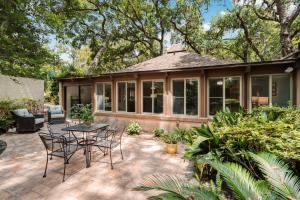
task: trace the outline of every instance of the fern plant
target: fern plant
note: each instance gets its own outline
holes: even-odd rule
[[[214,159],[208,160],[203,159],[202,162],[210,165],[218,171],[218,173],[231,190],[235,199],[248,200],[280,199],[293,200],[300,199],[300,182],[299,177],[295,176],[288,166],[284,162],[274,155],[269,153],[258,153],[260,154],[249,153],[250,157],[257,163],[259,168],[264,175],[264,179],[255,179],[250,172],[237,163],[228,162],[224,163]],[[209,187],[204,186],[203,184],[195,185],[191,184],[184,179],[180,179],[175,176],[161,175],[157,175],[147,178],[145,182],[134,189],[139,191],[156,190],[164,191],[161,194],[150,197],[150,199],[190,199],[194,200],[199,199],[224,199],[224,194],[215,189],[214,183]],[[215,181],[220,184],[219,178]]]

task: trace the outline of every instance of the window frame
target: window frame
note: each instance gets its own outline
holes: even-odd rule
[[[261,77],[268,76],[269,80],[269,86],[268,84],[269,94],[268,98],[270,99],[269,102],[268,106],[271,107],[273,105],[272,92],[272,86],[273,76],[277,76],[284,75],[289,76],[290,80],[290,97],[289,101],[293,101],[293,75],[292,77],[291,73],[277,73],[273,74],[260,74],[250,75],[249,78],[249,84],[248,91],[249,96],[248,99],[248,103],[249,111],[252,111],[252,77]]]
[[[137,82],[136,80],[132,80],[126,81],[126,80],[124,81],[116,81],[116,92],[115,90],[116,94],[116,112],[121,113],[133,114],[137,113]],[[127,84],[130,83],[134,83],[135,87],[135,112],[128,112],[127,109],[128,98],[127,93]],[[119,99],[118,93],[118,89],[119,91],[118,84],[120,83],[126,83],[125,88],[126,100],[125,105],[126,111],[119,111],[118,106],[119,106],[118,103],[118,97]]]
[[[95,105],[96,109],[96,112],[113,112],[113,83],[111,82],[97,82],[95,83],[96,87],[94,88],[96,88],[95,92],[96,96],[96,107]],[[111,88],[111,111],[109,111],[105,110],[105,103],[103,103],[103,106],[104,110],[98,110],[97,105],[98,101],[97,103],[97,94],[98,84],[102,84],[102,89],[104,90],[102,90],[104,93],[104,97],[105,95],[105,84],[110,84]]]
[[[199,118],[200,116],[200,112],[201,112],[199,108],[200,108],[201,101],[200,98],[200,91],[201,93],[200,86],[200,78],[198,77],[184,77],[182,78],[171,78],[170,80],[171,84],[171,115],[177,117],[184,117],[195,118]],[[197,80],[198,84],[197,97],[198,98],[197,105],[197,115],[187,115],[186,112],[186,80]],[[174,114],[173,109],[173,81],[175,80],[184,80],[184,114]]]
[[[164,115],[165,113],[165,86],[166,88],[165,84],[165,80],[163,79],[144,79],[146,80],[141,80],[141,113],[143,114],[160,115]],[[157,82],[162,82],[163,84],[163,112],[161,113],[154,113],[154,103],[153,99],[154,99],[152,96],[152,112],[144,112],[143,109],[143,103],[144,99],[143,92],[143,83],[146,82],[150,82],[150,80],[153,88],[154,83]],[[153,94],[153,90],[152,92],[151,96]]]
[[[226,95],[225,79],[228,78],[239,78],[240,81],[239,86],[239,98],[240,106],[242,106],[243,105],[242,100],[242,80],[243,82],[242,76],[221,76],[219,77],[208,77],[207,80],[207,116],[212,117],[215,115],[210,115],[209,105],[210,101],[209,102],[210,96],[210,85],[209,81],[212,80],[218,79],[222,79],[223,83],[224,83],[222,87],[222,94],[223,92],[222,101],[222,107],[224,112],[225,108],[226,99],[225,95]]]

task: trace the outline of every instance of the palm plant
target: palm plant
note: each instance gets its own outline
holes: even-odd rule
[[[274,155],[267,153],[261,153],[257,154],[249,153],[250,157],[255,161],[263,174],[265,179],[255,179],[250,173],[250,172],[238,164],[229,162],[225,163],[215,160],[203,160],[200,161],[210,165],[215,169],[216,169],[232,192],[235,198],[243,200],[278,199],[295,200],[300,199],[300,181],[283,161]],[[196,185],[191,185],[186,181],[172,176],[160,175],[156,175],[147,179],[144,183],[134,189],[141,191],[152,190],[157,190],[164,191],[164,193],[149,198],[153,199],[223,199],[223,195],[211,187],[206,187],[202,184]]]
[[[134,188],[134,190],[138,191],[159,190],[164,192],[160,194],[155,196],[148,197],[149,199],[156,200],[192,200],[199,199],[216,200],[220,199],[218,194],[210,188],[203,185],[195,185],[191,184],[186,180],[176,176],[163,175],[157,174],[147,178],[142,184]]]

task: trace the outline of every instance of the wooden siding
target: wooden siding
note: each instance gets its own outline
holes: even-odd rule
[[[73,81],[67,80],[61,80],[62,86],[79,85],[92,85],[93,96],[92,101],[93,105],[96,105],[96,83],[101,82],[112,82],[112,112],[101,112],[96,110],[96,106],[94,106],[94,111],[96,119],[115,118],[125,120],[139,120],[146,124],[146,129],[150,129],[152,123],[157,124],[163,123],[167,127],[172,126],[170,127],[178,126],[178,124],[188,124],[192,125],[206,122],[211,119],[208,117],[207,102],[208,97],[207,84],[209,78],[218,77],[225,77],[236,76],[240,77],[241,85],[241,105],[247,109],[250,103],[249,92],[249,84],[251,75],[284,73],[284,70],[288,67],[295,67],[295,64],[275,64],[277,65],[259,66],[248,66],[231,68],[217,69],[201,69],[189,71],[173,72],[140,73],[142,74],[135,73],[131,73],[127,75],[119,75],[117,74],[109,76],[103,76],[77,80],[75,78]],[[171,81],[175,78],[197,78],[199,81],[199,97],[198,101],[199,107],[198,112],[199,116],[176,116],[172,115],[172,94]],[[164,107],[163,114],[148,114],[142,113],[142,97],[141,88],[143,80],[164,80]],[[136,81],[136,113],[131,113],[117,112],[116,85],[118,81]],[[292,100],[295,105],[300,106],[300,69],[295,68],[296,69],[292,72],[293,82],[292,86],[293,88]],[[60,92],[64,92],[63,88]],[[62,98],[65,94],[61,94]]]

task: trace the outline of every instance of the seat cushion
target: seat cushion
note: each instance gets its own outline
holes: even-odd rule
[[[52,114],[62,114],[63,112],[62,107],[60,105],[56,105],[54,106],[50,106],[48,107],[48,111]]]
[[[44,118],[35,118],[35,124],[39,124],[44,122]]]
[[[26,116],[24,117],[29,116],[34,116],[30,113],[29,113],[27,109],[18,109],[13,111],[16,115],[21,116]]]
[[[51,114],[51,118],[53,119],[58,118],[64,118],[64,114]]]

